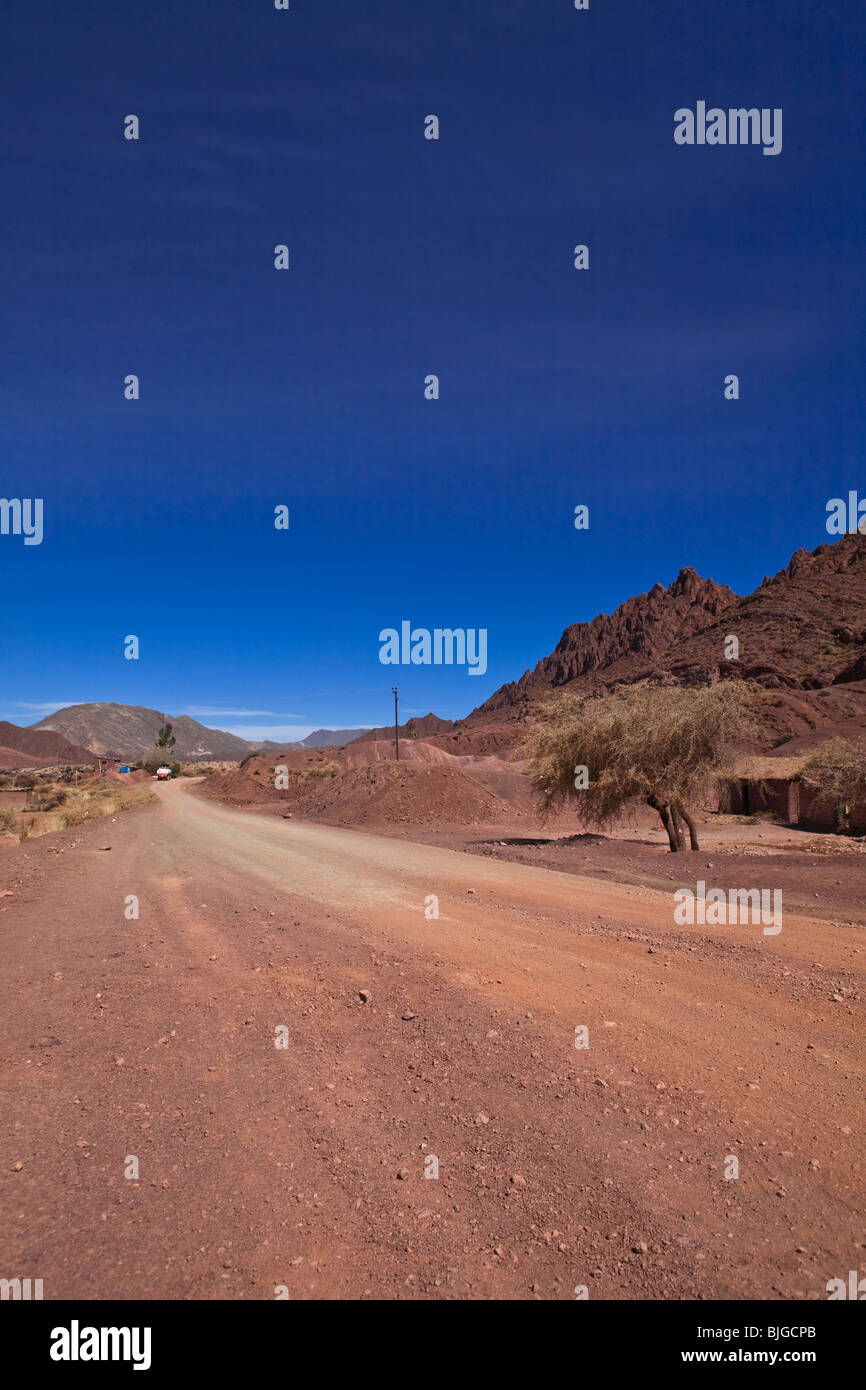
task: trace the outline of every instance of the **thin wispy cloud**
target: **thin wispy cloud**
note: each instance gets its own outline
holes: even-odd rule
[[[253,742],[262,742],[269,741],[286,743],[301,741],[316,730],[319,726],[310,724],[300,725],[288,725],[280,724],[255,726],[244,725],[235,726],[229,725],[223,731]]]
[[[77,704],[88,703],[84,701],[66,699],[43,702],[33,702],[15,701],[11,702],[14,708],[41,713],[49,713]]]
[[[251,709],[239,708],[230,709],[196,705],[187,706],[183,712],[190,717],[235,717],[239,718],[250,717],[270,717],[302,720],[304,716],[292,713],[261,709]]]

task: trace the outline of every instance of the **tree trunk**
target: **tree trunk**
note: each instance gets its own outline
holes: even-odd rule
[[[700,849],[696,827],[693,819],[680,800],[674,804],[679,815],[688,827],[691,848],[694,852]]]
[[[679,803],[675,802],[670,802],[670,809],[671,818],[678,844],[678,849],[682,851],[685,847],[685,841],[682,824],[679,813]]]
[[[678,852],[682,847],[681,840],[676,832],[667,803],[663,803],[654,797],[647,797],[647,803],[658,813],[669,838],[670,852]]]

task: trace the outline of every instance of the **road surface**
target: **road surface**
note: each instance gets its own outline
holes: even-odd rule
[[[593,1298],[826,1298],[826,1281],[864,1267],[864,932],[786,915],[778,937],[751,926],[676,927],[671,894],[461,854],[450,850],[222,808],[181,781],[159,789],[156,805],[0,851],[0,931],[5,1008],[0,1069],[5,1125],[0,1168],[0,1276],[43,1278],[45,1298],[575,1298],[584,1287]],[[588,1028],[588,1049],[574,1046],[580,1028]]]

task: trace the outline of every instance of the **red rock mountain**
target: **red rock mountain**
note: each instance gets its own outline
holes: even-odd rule
[[[3,766],[9,768],[16,766],[26,767],[51,766],[62,763],[72,765],[95,764],[93,752],[71,742],[60,733],[34,728],[23,728],[6,721],[0,721],[0,746],[2,750]],[[16,753],[22,755],[20,763],[11,761]]]
[[[469,717],[473,720],[515,716],[528,708],[530,701],[576,681],[588,688],[651,678],[686,684],[720,676],[751,679],[769,688],[812,690],[864,680],[866,673],[866,536],[850,535],[808,553],[799,549],[785,568],[747,597],[738,597],[728,587],[699,577],[693,569],[683,569],[667,589],[658,584],[648,593],[629,599],[612,613],[567,627],[553,652],[515,682],[504,685]],[[725,660],[725,642],[730,634],[740,643],[737,661]]]
[[[590,622],[577,623],[566,628],[553,652],[515,682],[504,685],[472,715],[483,717],[509,715],[527,706],[530,701],[554,689],[587,677],[587,683],[635,680],[661,665],[670,649],[715,623],[739,600],[728,587],[699,577],[693,569],[685,568],[667,589],[658,583],[647,593],[631,598],[618,607],[612,615],[600,614]]]
[[[645,679],[684,684],[723,678],[749,679],[779,695],[761,705],[765,744],[781,752],[805,749],[832,735],[854,736],[866,729],[866,537],[854,534],[810,552],[798,550],[785,568],[744,598],[686,568],[667,589],[658,584],[648,593],[628,600],[613,613],[567,627],[554,652],[516,682],[505,685],[467,718],[466,729],[503,721],[512,726],[531,714],[534,704],[563,686],[590,691]],[[738,660],[726,660],[726,638],[735,635],[739,644]]]
[[[866,677],[866,536],[850,535],[833,544],[822,545],[810,553],[799,549],[782,572],[764,580],[758,589],[725,612],[724,620],[673,646],[664,656],[664,666],[676,679],[687,681],[715,665],[721,665],[724,675],[739,675],[770,688],[812,690],[859,681]],[[723,660],[725,634],[735,634],[739,641],[739,659],[736,663]]]

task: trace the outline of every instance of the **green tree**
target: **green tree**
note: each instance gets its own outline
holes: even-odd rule
[[[170,755],[176,743],[176,739],[172,732],[173,728],[172,724],[167,722],[160,728],[157,740],[157,747],[166,750],[166,754]]]

